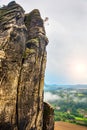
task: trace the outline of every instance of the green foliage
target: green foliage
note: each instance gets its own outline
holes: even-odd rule
[[[49,102],[54,106],[55,110],[54,114],[55,116],[55,121],[64,121],[78,124],[82,125],[87,126],[87,118],[85,118],[85,116],[87,113],[87,93],[83,88],[83,92],[82,90],[80,91],[79,89],[78,93],[76,93],[72,94],[71,91],[71,90],[67,92],[68,91],[64,92],[64,90],[54,91],[56,90],[52,91],[51,92],[51,93],[57,95],[61,97],[61,98],[55,101]],[[77,99],[79,100],[76,100]]]
[[[61,121],[59,120],[64,121],[68,121],[69,120],[74,122],[75,120],[75,119],[74,115],[72,115],[68,113],[65,112],[63,113],[56,110],[55,111],[55,121]]]

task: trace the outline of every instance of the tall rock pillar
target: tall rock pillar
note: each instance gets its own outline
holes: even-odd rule
[[[46,60],[46,46],[48,42],[47,37],[46,39],[44,28],[43,21],[38,10],[34,10],[30,13],[25,15],[22,7],[13,1],[6,6],[0,8],[0,130],[42,130],[43,122],[43,96],[44,76]]]

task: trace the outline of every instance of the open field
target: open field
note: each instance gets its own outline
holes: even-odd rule
[[[87,130],[87,127],[77,125],[65,122],[59,121],[57,122],[55,122],[55,126],[54,130]]]

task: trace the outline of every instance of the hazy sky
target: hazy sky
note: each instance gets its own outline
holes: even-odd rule
[[[22,5],[26,12],[30,12],[33,9],[37,8],[40,10],[43,20],[45,17],[49,17],[49,20],[45,25],[46,30],[49,41],[49,46],[48,44],[47,51],[48,55],[46,71],[45,78],[45,82],[49,84],[51,83],[64,84],[78,84],[87,83],[87,0],[16,0],[16,2]],[[0,0],[0,5],[6,4],[12,0]]]

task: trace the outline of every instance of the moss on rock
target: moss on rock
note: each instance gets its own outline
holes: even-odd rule
[[[34,38],[29,40],[28,40],[26,44],[32,44],[38,47],[39,47],[39,38]]]

